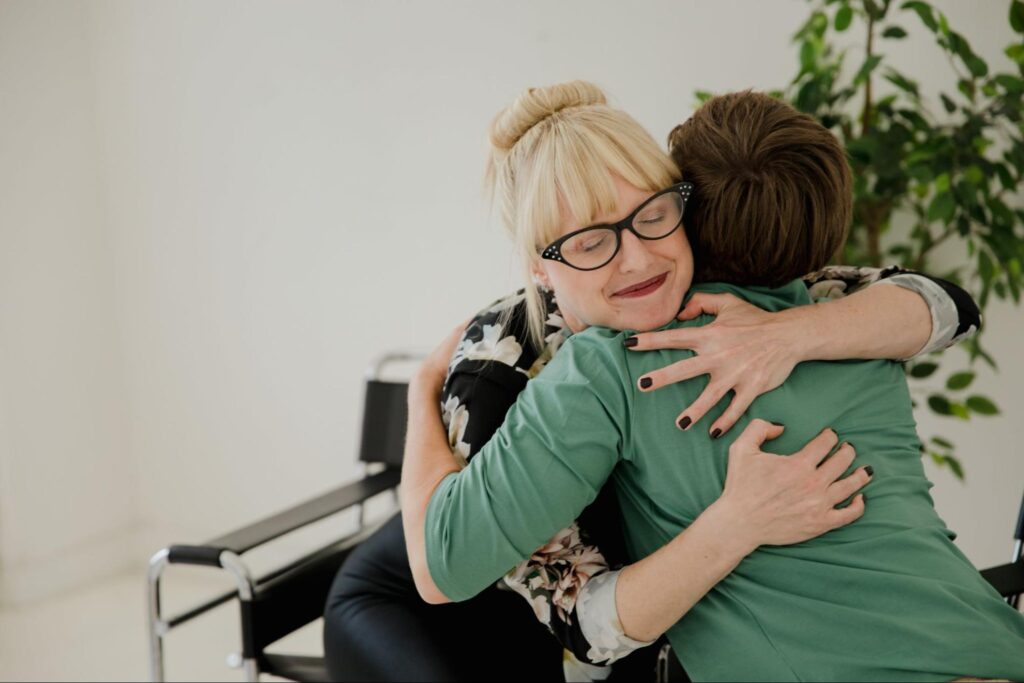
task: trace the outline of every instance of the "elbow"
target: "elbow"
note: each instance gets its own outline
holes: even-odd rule
[[[411,566],[415,585],[418,593],[423,601],[429,604],[434,605],[446,604],[453,602],[436,585],[431,576],[425,562],[414,562]]]

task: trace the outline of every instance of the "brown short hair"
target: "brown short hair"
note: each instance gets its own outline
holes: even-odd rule
[[[695,200],[686,217],[686,228],[695,254],[695,281],[725,281],[746,285],[778,286],[826,265],[845,241],[852,213],[852,178],[844,151],[835,137],[811,117],[766,94],[746,91],[713,97],[669,134],[669,149],[685,179],[695,184]]]

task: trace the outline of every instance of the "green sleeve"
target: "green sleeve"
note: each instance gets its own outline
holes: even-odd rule
[[[606,333],[586,331],[569,339],[542,373],[528,383],[499,430],[462,471],[447,476],[435,490],[428,507],[425,530],[428,567],[436,586],[453,601],[473,597],[547,542],[558,531],[573,521],[594,498],[613,470],[624,447],[628,417],[627,397],[633,385],[626,377],[622,352],[617,353]]]

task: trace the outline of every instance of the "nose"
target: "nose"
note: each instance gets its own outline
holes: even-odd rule
[[[617,259],[619,271],[625,273],[636,272],[643,272],[648,269],[653,259],[649,249],[649,242],[641,239],[628,230],[623,230],[621,234],[621,241],[620,252]]]

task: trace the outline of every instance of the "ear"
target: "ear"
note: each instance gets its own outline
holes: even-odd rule
[[[552,289],[547,273],[539,259],[531,265],[531,272],[535,281],[548,290]]]

